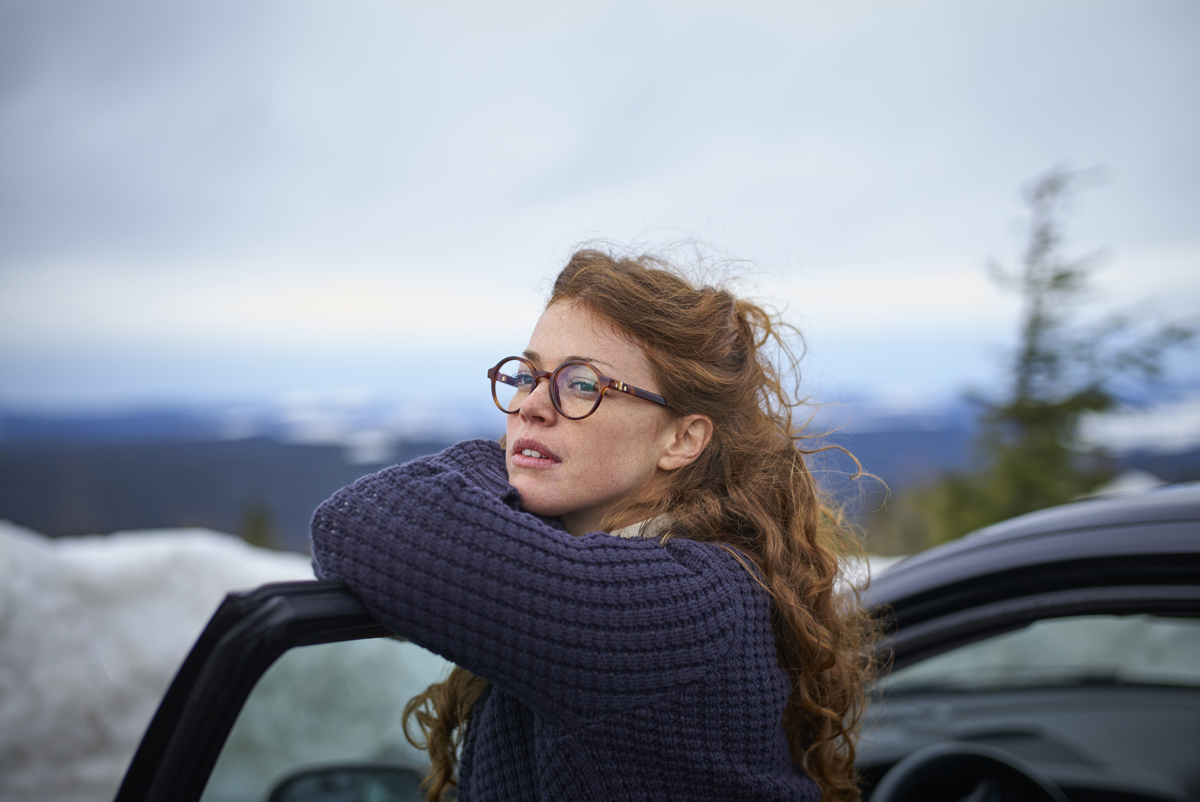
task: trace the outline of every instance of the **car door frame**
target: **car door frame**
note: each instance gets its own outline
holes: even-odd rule
[[[128,768],[114,802],[198,802],[226,740],[248,696],[267,669],[286,651],[299,646],[378,637],[396,637],[373,617],[338,579],[268,584],[253,590],[228,594],[199,637],[162,700]]]
[[[1013,630],[1045,618],[1082,615],[1123,615],[1143,613],[1200,617],[1200,522],[1194,518],[1065,527],[1054,531],[1013,531],[1010,536],[970,536],[898,563],[873,580],[862,600],[875,614],[883,632],[876,643],[889,669],[897,669],[967,643]]]

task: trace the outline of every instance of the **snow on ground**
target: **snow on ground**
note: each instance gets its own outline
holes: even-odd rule
[[[0,798],[8,802],[96,802],[113,798],[127,765],[162,696],[191,645],[226,593],[270,582],[313,578],[306,556],[255,549],[234,536],[199,529],[130,532],[53,541],[0,520]]]

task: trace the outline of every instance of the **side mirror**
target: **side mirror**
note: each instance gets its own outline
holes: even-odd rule
[[[425,794],[419,787],[421,776],[415,771],[405,767],[389,764],[353,763],[310,768],[288,775],[276,784],[268,796],[268,802],[424,802]]]

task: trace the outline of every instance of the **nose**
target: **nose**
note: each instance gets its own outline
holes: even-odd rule
[[[519,410],[519,414],[524,421],[531,421],[551,422],[556,418],[557,412],[553,404],[550,392],[550,378],[541,377],[536,383],[533,389],[523,402]]]

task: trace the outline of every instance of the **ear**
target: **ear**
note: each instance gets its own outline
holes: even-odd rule
[[[704,415],[694,414],[683,417],[668,424],[664,433],[665,442],[657,466],[663,470],[675,470],[694,462],[703,452],[711,440],[713,429],[713,422]]]

